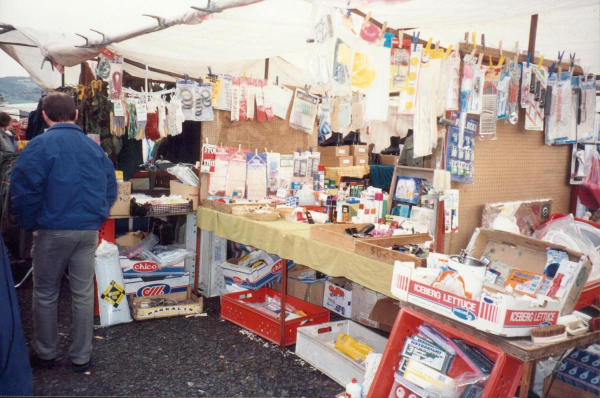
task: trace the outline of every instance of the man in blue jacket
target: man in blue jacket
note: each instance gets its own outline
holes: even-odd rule
[[[43,116],[49,127],[45,133],[36,137],[26,146],[15,165],[11,175],[12,210],[22,229],[34,232],[35,239],[32,250],[34,291],[33,296],[34,331],[32,343],[34,351],[31,356],[32,366],[47,368],[53,367],[57,357],[58,339],[57,302],[63,273],[68,267],[73,311],[72,343],[69,350],[73,371],[82,372],[88,369],[92,348],[94,291],[94,255],[98,242],[98,230],[109,216],[109,210],[116,198],[117,188],[113,164],[98,144],[84,134],[75,122],[78,116],[74,100],[68,94],[54,93],[44,97],[42,104]]]

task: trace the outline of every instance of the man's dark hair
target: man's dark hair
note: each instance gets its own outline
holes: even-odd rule
[[[76,120],[76,105],[74,99],[65,93],[56,92],[48,95],[42,100],[42,109],[50,120],[56,123],[61,122],[70,122]]]
[[[11,124],[11,120],[12,120],[9,114],[4,112],[0,112],[0,128],[4,128],[10,126]]]

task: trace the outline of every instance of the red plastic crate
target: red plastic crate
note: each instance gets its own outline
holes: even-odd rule
[[[221,296],[221,317],[252,332],[273,343],[280,344],[280,320],[253,307],[248,303],[263,303],[270,297],[280,301],[280,292],[267,288],[263,288],[256,291],[249,290],[237,293],[230,293]],[[286,305],[291,305],[307,314],[307,316],[294,319],[285,322],[285,347],[296,343],[297,328],[301,326],[307,326],[329,322],[331,313],[325,309],[290,296],[286,296]]]
[[[515,396],[516,389],[519,385],[523,371],[523,365],[521,361],[507,355],[499,348],[424,315],[414,310],[407,308],[403,308],[397,317],[381,362],[368,394],[368,398],[377,398],[388,397],[394,383],[394,374],[398,368],[401,352],[406,339],[418,332],[417,327],[425,323],[431,325],[450,338],[459,338],[465,340],[468,344],[477,346],[496,363],[485,385],[482,397],[491,398],[511,398]],[[471,371],[467,364],[457,355],[454,359],[451,367],[448,373],[450,377],[456,377],[462,373]]]

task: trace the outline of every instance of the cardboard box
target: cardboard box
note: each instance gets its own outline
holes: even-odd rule
[[[323,302],[323,307],[339,314],[347,318],[351,318],[352,314],[352,284],[333,283],[330,281],[325,282],[325,288]]]
[[[203,299],[195,296],[188,287],[187,291],[162,295],[156,298],[170,299],[180,302],[187,300],[191,301],[191,303],[167,306],[151,307],[142,307],[142,302],[146,302],[151,298],[155,296],[145,297],[130,297],[129,303],[132,315],[135,320],[145,320],[169,317],[178,316],[200,314],[203,310]]]
[[[326,278],[320,279],[313,283],[309,283],[302,281],[302,274],[306,272],[305,270],[298,269],[294,269],[288,272],[287,287],[287,293],[288,295],[318,306],[323,306],[323,302]],[[345,283],[345,278],[329,278],[328,280],[333,283]],[[278,279],[274,284],[274,289],[281,292],[281,284]]]
[[[389,155],[380,155],[381,161],[381,165],[398,165],[399,156]]]
[[[400,309],[399,302],[384,295],[367,288],[356,283],[352,283],[352,304],[351,319],[364,325],[390,332],[393,326],[397,314]]]
[[[227,284],[236,284],[241,287],[252,290],[258,290],[269,282],[276,278],[280,273],[284,264],[285,260],[281,259],[277,256],[270,256],[273,261],[267,261],[266,263],[255,268],[251,268],[243,266],[239,266],[238,263],[241,259],[231,259],[220,264]],[[294,266],[294,262],[288,261],[288,269]]]
[[[350,148],[350,155],[355,156],[361,155],[363,156],[367,156],[368,158],[368,145],[352,145],[348,148]]]
[[[354,166],[364,166],[369,164],[369,159],[368,155],[354,155],[353,158],[353,162]]]
[[[410,279],[415,268],[414,263],[397,261],[394,267],[391,292],[400,299],[412,303],[489,333],[510,337],[530,335],[530,330],[535,327],[556,324],[559,316],[569,314],[573,311],[591,269],[587,256],[557,245],[523,236],[506,232],[486,229],[476,229],[467,248],[473,257],[480,258],[485,254],[490,260],[497,260],[517,269],[539,273],[543,273],[547,261],[546,247],[557,248],[567,252],[576,269],[574,276],[565,285],[567,291],[562,300],[539,295],[535,303],[528,296],[517,297],[498,291],[492,291],[485,288],[479,300],[464,298]]]
[[[350,150],[350,146],[330,146],[326,147],[317,147],[320,154],[321,159],[324,157],[338,157],[351,156]]]
[[[117,197],[115,202],[110,210],[109,216],[130,216],[130,203],[132,188],[131,182],[121,182],[117,184]]]
[[[199,198],[198,186],[191,186],[183,184],[175,180],[170,180],[170,195],[181,195],[185,199],[192,200],[193,204],[193,210],[197,210]]]
[[[190,284],[189,277],[189,272],[185,272],[182,276],[157,278],[135,278],[125,279],[126,294],[133,294],[134,297],[144,297],[168,294],[171,293],[186,292]]]
[[[121,256],[119,260],[124,279],[125,278],[139,278],[160,277],[175,276],[179,277],[183,276],[185,272],[184,263],[177,264],[169,267],[162,267],[155,262],[142,259],[128,259],[127,257]]]
[[[351,156],[330,156],[332,157],[325,156],[321,156],[320,163],[326,167],[346,167],[353,166],[354,158]]]
[[[556,375],[556,379],[579,389],[572,392],[577,392],[577,397],[585,397],[587,392],[596,397],[600,396],[600,356],[581,349],[575,349],[563,362],[559,372]]]
[[[148,233],[140,231],[134,232],[129,232],[115,239],[116,244],[122,247],[129,247],[134,245],[138,243],[149,235]]]

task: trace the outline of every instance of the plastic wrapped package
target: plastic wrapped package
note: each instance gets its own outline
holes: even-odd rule
[[[466,372],[453,379],[452,387],[446,386],[432,386],[427,390],[429,398],[457,398],[465,396],[481,396],[487,380],[489,376],[487,375],[480,375],[470,372]],[[467,391],[468,389],[472,391]]]
[[[194,258],[196,255],[194,251],[176,246],[155,246],[150,249],[146,249],[139,253],[139,257],[149,261],[155,262],[157,264],[162,267],[168,267],[180,264],[185,260],[189,258]]]
[[[158,244],[159,240],[157,236],[152,234],[147,237],[133,246],[125,247],[119,247],[119,255],[125,256],[130,259],[138,256],[142,251],[150,249]]]
[[[552,198],[544,198],[538,199],[522,201],[494,203],[486,203],[482,213],[482,222],[481,226],[484,228],[502,230],[515,233],[519,233],[526,236],[531,236],[535,230],[548,220],[551,213]]]
[[[117,246],[103,240],[96,251],[95,266],[95,272],[98,288],[98,299],[100,314],[100,320],[101,326],[110,326],[118,324],[131,322],[132,320],[125,291],[125,286],[119,260],[119,255]]]
[[[198,186],[199,182],[198,176],[192,171],[191,167],[187,166],[178,165],[167,169],[167,172],[174,175],[185,184],[191,186]]]
[[[588,277],[588,281],[596,280],[600,278],[600,255],[589,238],[582,233],[575,223],[573,215],[569,215],[547,222],[532,235],[533,238],[550,242],[555,244],[560,245],[584,254],[589,258],[592,265],[591,271]]]

